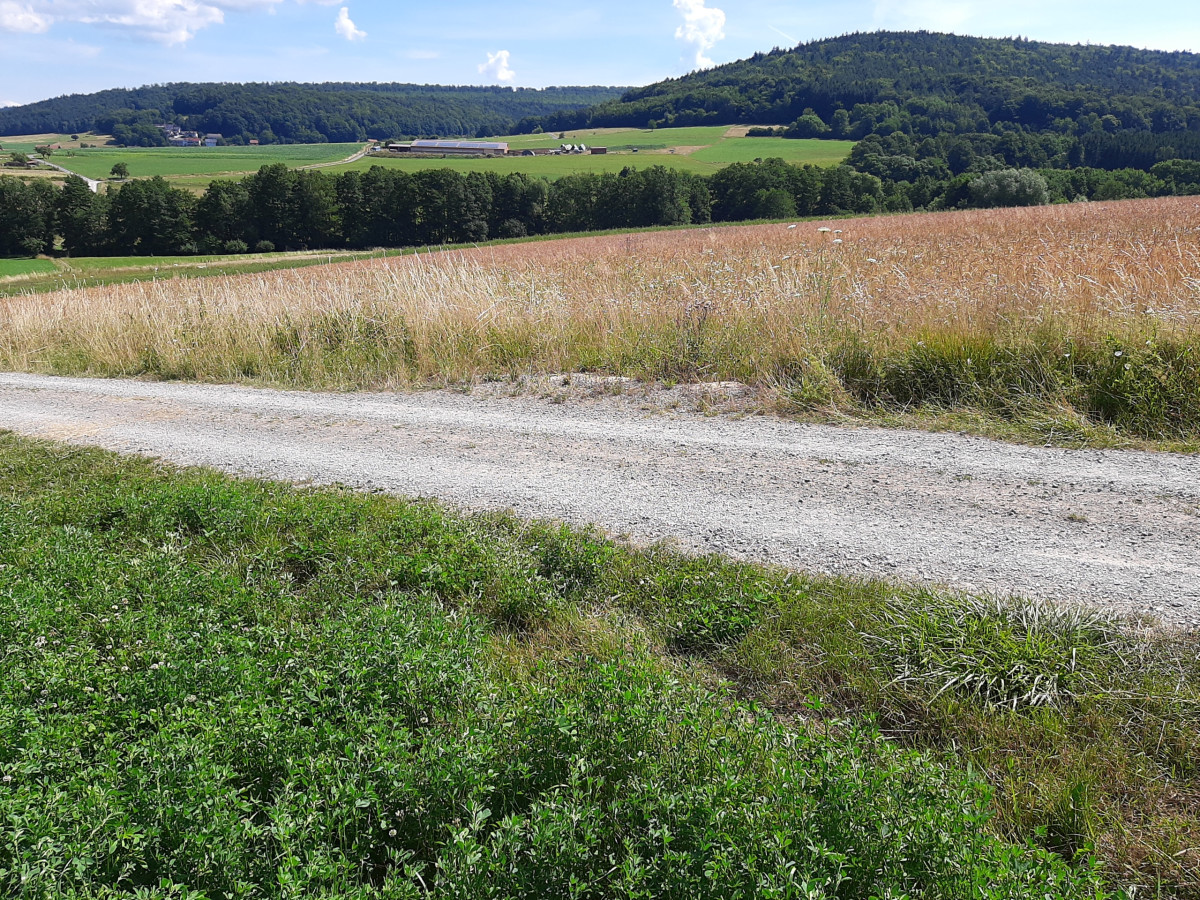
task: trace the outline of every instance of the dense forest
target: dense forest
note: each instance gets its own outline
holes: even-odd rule
[[[1144,169],[1171,158],[1200,159],[1200,55],[1123,47],[1052,44],[1020,39],[991,39],[929,33],[878,32],[843,36],[780,50],[637,89],[585,110],[565,110],[520,122],[519,130],[623,126],[649,127],[736,123],[780,126],[784,136],[854,139],[901,134],[916,138],[964,137],[976,155],[993,156],[1004,166],[1030,165],[1019,151],[1036,136],[1038,165]]]
[[[82,179],[70,177],[61,189],[46,181],[0,176],[0,256],[55,252],[60,239],[62,251],[75,256],[269,252],[278,250],[422,246],[579,231],[866,213],[913,208],[949,209],[1028,205],[1067,201],[1200,193],[1200,161],[1166,161],[1149,170],[1013,169],[892,183],[848,165],[821,168],[772,160],[734,164],[708,177],[657,166],[617,173],[568,175],[555,181],[520,174],[460,173],[446,168],[412,172],[380,167],[334,174],[273,164],[240,181],[214,181],[202,197],[171,187],[162,177],[133,181],[93,194]]]
[[[1135,49],[1131,47],[1052,44],[1025,40],[980,38],[921,32],[879,32],[848,35],[755,55],[751,58],[636,89],[586,110],[560,112],[540,120],[545,128],[743,123],[790,124],[807,113],[819,118],[833,137],[855,138],[898,131],[921,135],[982,132],[1008,128],[1073,135],[1100,130],[1128,129],[1158,133],[1200,128],[1200,54]]]
[[[0,135],[94,132],[113,135],[118,143],[134,146],[153,146],[167,143],[156,124],[175,123],[188,130],[222,134],[228,143],[316,143],[426,136],[490,135],[512,133],[520,119],[585,107],[619,96],[623,88],[595,87],[551,87],[539,90],[502,87],[467,87],[369,83],[271,84],[179,83],[65,96],[0,111]]]

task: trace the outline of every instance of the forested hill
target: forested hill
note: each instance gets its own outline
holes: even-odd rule
[[[0,111],[0,135],[93,132],[115,135],[120,143],[150,145],[162,140],[162,132],[151,126],[171,121],[189,130],[222,134],[232,142],[345,142],[407,136],[479,136],[511,133],[520,119],[587,107],[621,96],[623,87],[552,87],[538,90],[501,87],[454,87],[401,84],[349,83],[302,84],[298,83],[175,83],[65,96]]]
[[[920,32],[878,32],[846,35],[775,51],[630,91],[619,98],[580,112],[561,112],[522,126],[552,129],[599,126],[689,125],[726,123],[789,124],[809,112],[816,116],[803,130],[850,138],[901,131],[912,134],[978,133],[1014,126],[1026,131],[1077,134],[1082,130],[1141,130],[1159,133],[1200,128],[1200,54],[1143,50],[1130,47],[1054,44],[1018,39],[989,39]]]

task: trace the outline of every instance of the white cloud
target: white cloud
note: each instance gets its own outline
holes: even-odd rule
[[[0,0],[0,30],[24,33],[43,33],[48,30],[51,24],[51,20],[48,16],[34,10],[31,5],[18,3],[13,0]]]
[[[82,14],[70,17],[87,24],[99,24],[131,29],[169,45],[185,43],[203,28],[224,23],[224,11],[220,6],[187,0],[119,0],[110,4],[108,10],[104,9],[104,4],[83,4]]]
[[[18,107],[23,105],[25,105],[18,101],[8,101],[0,100],[0,108]]]
[[[225,12],[261,9],[270,9],[283,0],[27,0],[23,3],[13,0],[0,0],[0,30],[41,33],[58,23],[79,23],[127,30],[166,44],[179,44],[188,41],[201,29],[225,22]]]
[[[707,8],[704,0],[673,0],[673,6],[683,14],[684,22],[676,31],[675,37],[695,46],[695,64],[698,69],[712,67],[715,63],[705,55],[719,41],[725,37],[724,30],[726,19],[724,11],[717,8]]]
[[[349,16],[348,7],[341,7],[335,23],[335,32],[349,41],[358,41],[366,38],[367,33],[357,28]]]
[[[512,82],[515,78],[515,73],[510,67],[510,52],[506,50],[500,50],[495,54],[487,53],[488,61],[477,66],[479,73],[500,82]]]

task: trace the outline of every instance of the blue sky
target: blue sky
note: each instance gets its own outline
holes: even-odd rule
[[[1115,0],[835,0],[604,0],[464,0],[460,2],[363,0],[0,0],[0,104],[23,103],[61,94],[172,81],[394,81],[453,84],[495,83],[537,87],[555,84],[645,84],[702,66],[742,58],[756,51],[849,32],[881,29],[919,29],[1085,43],[1126,43],[1149,48],[1200,51],[1200,16],[1193,0],[1160,0],[1151,6]]]

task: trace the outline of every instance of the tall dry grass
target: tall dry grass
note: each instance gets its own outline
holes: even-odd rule
[[[1032,404],[1064,406],[1146,436],[1200,432],[1200,382],[1195,349],[1200,317],[1200,202],[1191,197],[1128,202],[623,235],[481,248],[261,274],[118,285],[0,300],[0,367],[29,371],[131,375],[324,387],[398,387],[528,373],[589,370],[652,379],[735,379],[771,387],[784,405],[974,406],[1009,416]]]

